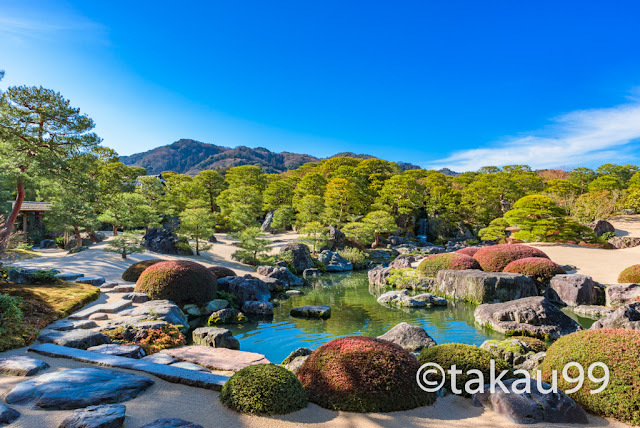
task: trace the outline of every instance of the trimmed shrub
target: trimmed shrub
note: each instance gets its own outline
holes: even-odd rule
[[[213,266],[208,268],[219,280],[219,278],[228,277],[233,277],[238,275],[231,269],[226,267],[220,266]]]
[[[136,284],[135,291],[147,294],[151,300],[165,299],[170,300],[181,306],[188,303],[201,304],[208,302],[216,298],[217,284],[217,278],[211,271],[202,265],[195,262],[182,261],[165,261],[154,264],[143,271]]]
[[[486,350],[469,345],[454,343],[450,343],[423,349],[418,358],[420,365],[431,362],[437,364],[447,372],[454,364],[458,370],[462,370],[462,374],[456,374],[456,387],[462,391],[461,395],[467,397],[470,395],[465,391],[464,386],[467,381],[477,379],[475,375],[468,376],[467,372],[472,369],[479,370],[483,375],[485,380],[489,379],[490,373],[490,362],[494,358],[496,374],[504,370],[511,370],[511,367],[503,360],[495,358],[493,354]],[[428,380],[441,382],[442,378],[441,374],[429,374]],[[450,385],[451,381],[448,375],[446,375],[444,386]],[[512,376],[507,375],[504,379],[508,379]]]
[[[472,257],[476,254],[475,253],[482,247],[470,246],[472,247],[468,247],[457,250],[455,253],[462,254]]]
[[[566,272],[561,266],[546,258],[534,257],[515,260],[510,263],[504,268],[503,272],[524,274],[531,277],[539,284],[548,284],[552,277],[558,274],[566,274]]]
[[[640,264],[634,265],[627,268],[622,271],[619,275],[617,281],[619,283],[640,283]]]
[[[438,271],[443,270],[456,270],[481,269],[480,264],[472,257],[467,255],[456,253],[447,253],[445,254],[438,254],[427,257],[421,261],[417,268],[418,274],[423,277],[433,278],[437,276]]]
[[[123,281],[133,282],[137,282],[140,276],[145,269],[155,264],[164,261],[161,259],[152,259],[148,260],[145,260],[135,263],[130,266],[123,272],[122,277]]]
[[[480,248],[473,257],[477,260],[484,271],[491,272],[502,272],[505,267],[510,263],[519,259],[536,257],[541,258],[549,258],[546,254],[539,249],[524,245],[516,244],[501,244]]]
[[[598,388],[603,384],[592,382],[585,373],[583,387],[569,396],[590,413],[613,418],[635,425],[640,424],[640,331],[621,329],[591,329],[576,332],[562,337],[549,347],[545,358],[540,367],[543,381],[551,383],[552,370],[558,370],[558,387],[563,390],[575,387],[575,383],[567,383],[562,375],[563,367],[571,361],[582,365],[586,374],[590,365],[596,362],[602,362],[608,367],[610,376],[608,386],[599,393],[590,394],[590,391]],[[579,371],[574,366],[568,370],[568,377],[577,377]],[[592,376],[603,377],[605,372],[600,368],[595,368]]]
[[[305,361],[297,374],[308,393],[310,401],[330,410],[361,412],[388,412],[411,409],[434,403],[436,398],[435,394],[428,393],[419,388],[415,378],[420,365],[413,355],[396,344],[371,337],[353,336],[334,340],[316,349]]]
[[[259,364],[246,367],[235,373],[223,386],[220,394],[220,398],[223,404],[240,412],[254,414],[287,414],[305,408],[308,402],[307,394],[300,381],[292,372],[280,366],[269,364]]]

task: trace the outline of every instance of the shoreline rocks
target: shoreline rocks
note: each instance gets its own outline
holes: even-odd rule
[[[292,308],[289,314],[293,317],[311,318],[322,319],[326,319],[330,318],[331,314],[331,307],[327,305],[307,305],[300,307]]]
[[[479,270],[442,270],[438,272],[433,291],[439,295],[481,304],[497,301],[502,302],[538,295],[538,291],[534,281],[529,277],[524,275],[509,273],[484,272]]]
[[[425,348],[427,348],[438,345],[437,344],[434,339],[430,337],[426,331],[421,327],[411,325],[403,321],[392,328],[382,335],[377,338],[394,343],[411,352],[418,352]]]
[[[561,274],[553,277],[547,290],[545,296],[551,300],[568,306],[591,305],[598,305],[604,303],[604,291],[602,287],[588,276],[579,274]]]

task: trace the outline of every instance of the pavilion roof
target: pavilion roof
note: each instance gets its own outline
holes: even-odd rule
[[[50,211],[51,207],[51,203],[47,202],[24,201],[19,211],[36,212]],[[15,204],[15,201],[7,201],[12,203],[12,208]]]

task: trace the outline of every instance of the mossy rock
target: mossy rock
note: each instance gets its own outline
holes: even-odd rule
[[[227,308],[214,312],[211,314],[208,320],[208,326],[215,326],[225,324],[240,324],[244,323],[248,321],[247,317],[241,312],[237,309],[231,308]]]

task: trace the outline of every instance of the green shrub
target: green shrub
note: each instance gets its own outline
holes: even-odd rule
[[[540,367],[543,381],[550,382],[552,370],[558,370],[558,388],[565,390],[576,386],[576,384],[566,382],[562,375],[563,367],[571,361],[582,365],[586,374],[590,365],[596,362],[604,363],[608,367],[610,376],[608,386],[602,391],[591,395],[590,391],[599,388],[602,384],[592,382],[585,373],[585,381],[581,389],[569,395],[581,406],[590,413],[613,418],[635,425],[640,424],[640,331],[621,329],[591,329],[576,332],[562,337],[549,347],[545,358]],[[599,377],[604,375],[602,368],[596,368],[592,376]],[[577,368],[570,368],[568,373],[569,377],[576,377],[578,372]]]
[[[534,257],[515,260],[507,265],[502,272],[523,274],[531,277],[537,283],[543,285],[547,285],[553,276],[560,274],[566,274],[566,272],[561,266],[546,258]]]
[[[61,249],[64,249],[65,245],[65,241],[64,237],[58,237],[54,239],[56,246]]]
[[[354,270],[363,269],[366,265],[367,259],[367,255],[365,252],[353,247],[347,247],[342,250],[339,250],[338,253],[341,256],[352,263]]]
[[[415,378],[420,365],[413,355],[396,344],[371,337],[352,336],[334,340],[316,349],[305,361],[297,374],[309,395],[309,400],[327,409],[358,412],[387,412],[411,409],[434,403],[436,395],[424,392],[418,385]]]
[[[32,272],[31,276],[34,284],[52,284],[57,282],[59,280],[55,276],[57,272],[54,270],[50,269],[48,270],[36,270]]]
[[[607,241],[615,237],[617,233],[613,232],[604,232],[599,238],[604,241]]]
[[[149,267],[164,260],[160,259],[151,259],[149,260],[145,260],[135,263],[130,266],[123,272],[122,277],[124,281],[132,282],[136,282],[139,278],[143,271]]]
[[[216,298],[217,284],[217,279],[211,271],[202,265],[192,261],[164,261],[152,265],[143,271],[136,284],[135,291],[147,294],[152,300],[167,299],[181,306],[188,303],[201,304],[208,302]]]
[[[308,402],[307,394],[298,378],[290,371],[280,366],[269,364],[259,364],[246,367],[238,371],[224,384],[220,393],[220,398],[223,404],[240,412],[254,414],[265,414],[269,415],[290,413],[305,408]]]
[[[0,351],[3,351],[15,348],[23,345],[19,339],[23,317],[21,308],[23,304],[23,300],[19,297],[13,297],[6,294],[0,294]]]
[[[640,283],[640,263],[629,267],[625,269],[619,274],[617,282],[620,283]]]
[[[239,307],[235,302],[235,296],[232,294],[228,292],[221,290],[217,290],[216,293],[216,298],[219,299],[226,300],[228,303],[228,307],[231,308],[235,309],[239,309]]]
[[[549,258],[545,253],[538,249],[526,245],[514,244],[501,244],[485,247],[483,247],[476,252],[473,257],[477,260],[484,271],[491,272],[502,272],[505,267],[510,263],[515,260],[534,257],[543,258]]]
[[[417,271],[420,276],[430,278],[435,278],[440,270],[455,270],[480,269],[480,265],[474,258],[467,255],[456,253],[448,253],[444,254],[438,254],[427,257],[421,261],[417,268]]]
[[[294,275],[302,274],[302,272],[298,272],[295,268],[293,264],[294,258],[293,252],[291,251],[283,251],[278,254],[279,259],[284,261],[287,263],[287,267]]]
[[[511,367],[504,361],[500,359],[496,359],[489,351],[470,345],[452,343],[450,344],[445,344],[423,349],[418,357],[420,364],[435,363],[447,371],[455,364],[457,370],[462,370],[462,374],[456,374],[456,387],[463,392],[460,394],[464,396],[469,396],[464,388],[465,382],[478,378],[474,375],[467,376],[467,372],[473,368],[482,372],[485,380],[489,379],[490,373],[490,363],[493,358],[497,375],[503,370],[511,370]],[[432,374],[427,377],[432,381],[436,381],[440,382],[443,377],[439,374]],[[446,375],[444,386],[451,385],[450,377]],[[513,376],[507,375],[504,379],[508,379]]]

